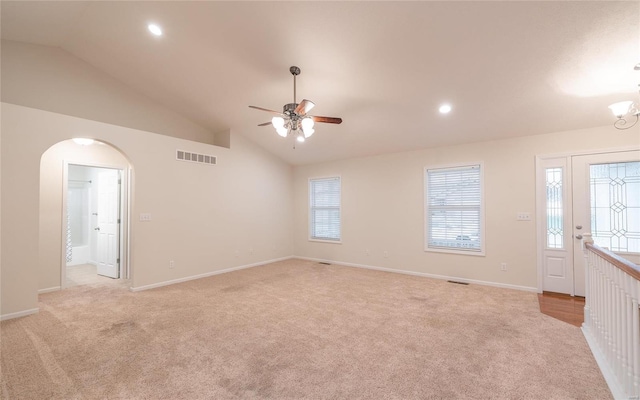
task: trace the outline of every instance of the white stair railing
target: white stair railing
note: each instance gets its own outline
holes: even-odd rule
[[[615,398],[632,399],[640,399],[640,268],[634,264],[592,243],[585,243],[587,254],[586,291],[583,332]]]

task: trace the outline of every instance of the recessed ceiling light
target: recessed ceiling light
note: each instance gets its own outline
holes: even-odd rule
[[[447,104],[440,105],[439,112],[443,114],[448,114],[452,109],[451,105]]]
[[[161,36],[162,34],[162,30],[158,25],[154,24],[149,24],[148,27],[149,31],[154,35],[157,36]]]

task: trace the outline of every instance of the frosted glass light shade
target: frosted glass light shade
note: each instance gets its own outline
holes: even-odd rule
[[[620,118],[626,114],[627,114],[630,108],[633,103],[633,101],[624,101],[616,103],[610,105],[609,107],[613,113],[617,118]]]
[[[276,129],[281,128],[284,126],[284,119],[281,117],[276,116],[272,118],[272,124]]]
[[[315,132],[313,128],[311,128],[305,129],[303,126],[303,133],[305,138],[307,138],[309,137]]]
[[[314,124],[314,123],[313,119],[309,118],[305,118],[301,121],[301,125],[303,129],[304,130],[313,128]]]
[[[302,135],[298,135],[297,137],[297,141],[299,142],[303,142],[305,141],[305,137]]]
[[[282,137],[287,137],[288,133],[288,130],[282,126],[283,127],[280,127],[276,128],[277,133]]]

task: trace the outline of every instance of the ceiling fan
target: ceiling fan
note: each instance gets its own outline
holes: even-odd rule
[[[297,141],[303,142],[314,133],[313,127],[315,122],[338,124],[342,122],[342,118],[319,116],[306,115],[315,105],[312,101],[305,99],[298,103],[296,101],[296,76],[302,72],[298,66],[291,66],[289,70],[293,76],[294,80],[294,99],[293,103],[285,104],[281,113],[273,110],[255,106],[248,107],[275,114],[271,121],[257,125],[262,126],[272,125],[280,136],[285,137],[291,135],[295,136]]]

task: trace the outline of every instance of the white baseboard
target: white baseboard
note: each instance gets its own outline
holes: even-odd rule
[[[373,270],[417,276],[445,280],[454,280],[458,282],[471,283],[486,286],[504,288],[537,293],[538,289],[535,287],[531,287],[508,284],[486,281],[476,280],[457,277],[440,275],[413,271],[388,268],[351,263],[313,258],[297,256],[293,257],[309,261],[324,262],[346,266]]]
[[[289,256],[280,258],[268,260],[255,263],[210,272],[167,281],[136,287],[131,287],[129,291],[136,292],[156,288],[171,285],[188,281],[212,276],[226,273],[249,268],[267,264],[275,262],[287,260],[293,258],[293,256]]]
[[[31,309],[13,313],[1,315],[0,317],[0,321],[2,321],[16,318],[23,317],[29,315],[34,314],[39,312],[39,308],[33,308],[35,309]]]
[[[616,399],[628,399],[629,397],[625,395],[623,388],[619,384],[604,355],[601,351],[595,339],[591,333],[588,327],[583,324],[581,328],[583,334],[606,382],[615,400]]]
[[[39,289],[38,292],[38,294],[40,294],[52,292],[61,290],[61,288],[60,286],[56,286],[54,287],[47,288],[43,289]]]

